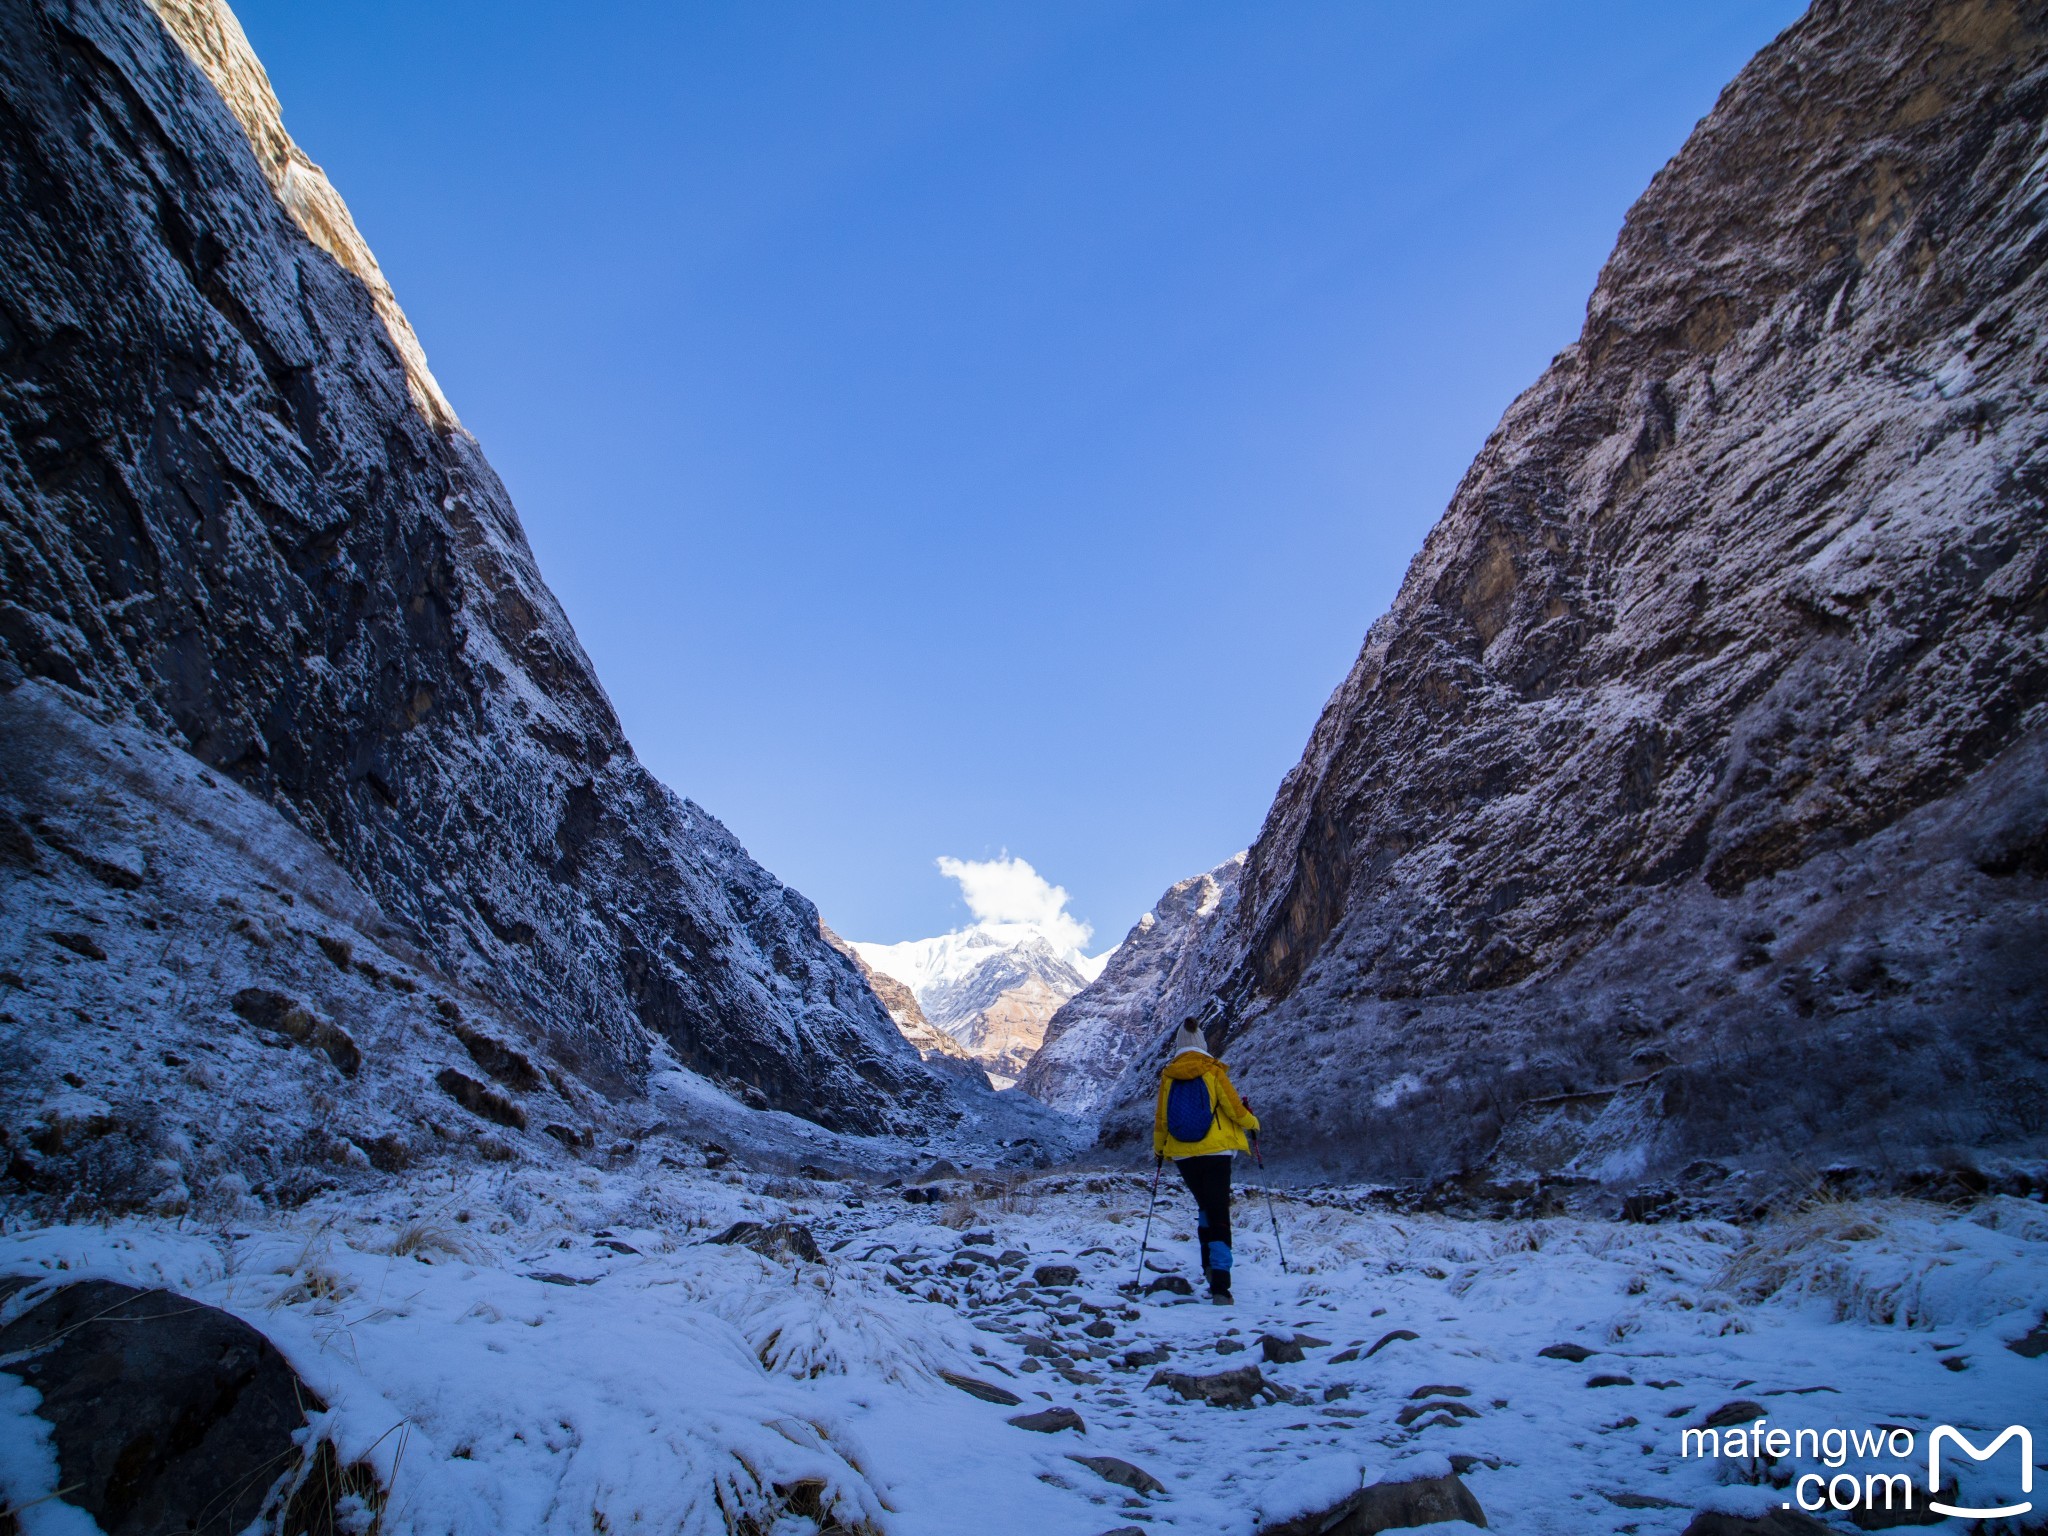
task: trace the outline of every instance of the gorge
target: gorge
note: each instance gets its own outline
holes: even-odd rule
[[[1366,1532],[1454,1520],[1548,1533],[1798,1536],[1834,1529],[1790,1510],[1793,1461],[1684,1457],[1679,1432],[1827,1412],[1843,1423],[2025,1423],[2048,1355],[2048,636],[2048,10],[2020,0],[1822,0],[1747,66],[1629,213],[1573,341],[1500,419],[1242,852],[1169,887],[1114,949],[1089,957],[1086,927],[992,908],[939,939],[853,943],[638,759],[514,512],[332,184],[291,139],[264,71],[224,0],[21,0],[0,12],[0,1530],[484,1532],[657,1530],[712,1536]],[[1169,1030],[1195,1017],[1265,1121],[1271,1171],[1241,1163],[1236,1311],[1196,1304],[1187,1275],[1198,1228],[1150,1151],[1154,1090]]]

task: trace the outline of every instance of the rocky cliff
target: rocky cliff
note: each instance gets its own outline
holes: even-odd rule
[[[1211,871],[1174,884],[1138,919],[1096,980],[1060,1007],[1047,1024],[1042,1042],[1017,1082],[1018,1089],[1054,1108],[1087,1118],[1101,1112],[1119,1075],[1186,1017],[1205,1014],[1212,1004],[1207,992],[1214,940],[1230,932],[1230,915],[1245,855],[1240,853]]]
[[[2048,253],[2048,8],[2012,0],[1822,0],[1744,70],[1630,212],[1573,345],[1506,411],[1325,711],[1261,829],[1205,990],[1243,1080],[1304,1159],[1390,1174],[1477,1168],[1628,1178],[1696,1156],[1921,1158],[1947,1147],[2039,1147],[2048,1127],[2044,695],[2048,695],[2048,452],[2044,452],[2044,253]],[[1149,1091],[1149,1062],[1122,1084],[1112,1136],[1135,1135]]]
[[[887,1131],[929,1122],[939,1091],[851,963],[822,940],[813,907],[761,869],[715,819],[655,781],[636,759],[565,617],[541,578],[503,488],[435,385],[421,349],[339,196],[284,131],[273,94],[231,14],[216,0],[25,0],[0,14],[0,683],[48,741],[115,740],[140,727],[300,833],[375,912],[356,926],[402,949],[451,988],[540,1038],[604,1092],[633,1095],[654,1049],[745,1099],[854,1131]],[[10,1033],[33,1052],[58,1004],[40,937],[53,898],[33,871],[70,865],[36,843],[58,791],[19,738],[6,759],[20,856],[9,863]],[[185,981],[175,1007],[238,1028],[216,980]]]
[[[986,1080],[969,1052],[947,1032],[930,1023],[912,989],[894,977],[873,969],[852,944],[821,923],[821,934],[834,949],[852,961],[907,1043],[930,1065],[936,1065],[953,1076],[979,1080],[986,1087]]]

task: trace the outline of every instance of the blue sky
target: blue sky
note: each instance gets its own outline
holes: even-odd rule
[[[713,813],[847,936],[885,943],[947,931],[969,915],[935,860],[1018,855],[1064,889],[1102,948],[1167,886],[1248,844],[1317,716],[1489,428],[1580,326],[1586,297],[1629,205],[1749,56],[1799,14],[1785,1],[1404,4],[1142,0],[614,4],[242,0],[237,9],[280,94],[289,128],[348,198],[458,411],[508,483],[539,557],[647,764]]]

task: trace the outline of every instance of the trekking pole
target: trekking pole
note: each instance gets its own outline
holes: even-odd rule
[[[1156,1202],[1157,1191],[1160,1174],[1163,1167],[1163,1157],[1155,1157],[1155,1175],[1154,1175],[1139,1259],[1137,1276],[1132,1283],[1132,1289],[1136,1290],[1142,1288],[1144,1259],[1149,1245],[1149,1231]]]
[[[1277,1213],[1269,1185],[1261,1185],[1265,1195],[1280,1262],[1284,1274],[1291,1273],[1287,1263],[1277,1217]],[[1252,1148],[1256,1164],[1263,1174],[1263,1159],[1257,1138],[1253,1137]]]

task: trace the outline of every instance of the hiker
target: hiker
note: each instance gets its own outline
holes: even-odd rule
[[[1212,1302],[1228,1305],[1231,1296],[1230,1185],[1233,1154],[1252,1149],[1246,1134],[1256,1140],[1260,1123],[1232,1086],[1226,1066],[1212,1055],[1195,1018],[1187,1018],[1174,1033],[1172,1058],[1162,1073],[1157,1098],[1154,1135],[1155,1165],[1170,1157],[1198,1205],[1197,1243]]]

